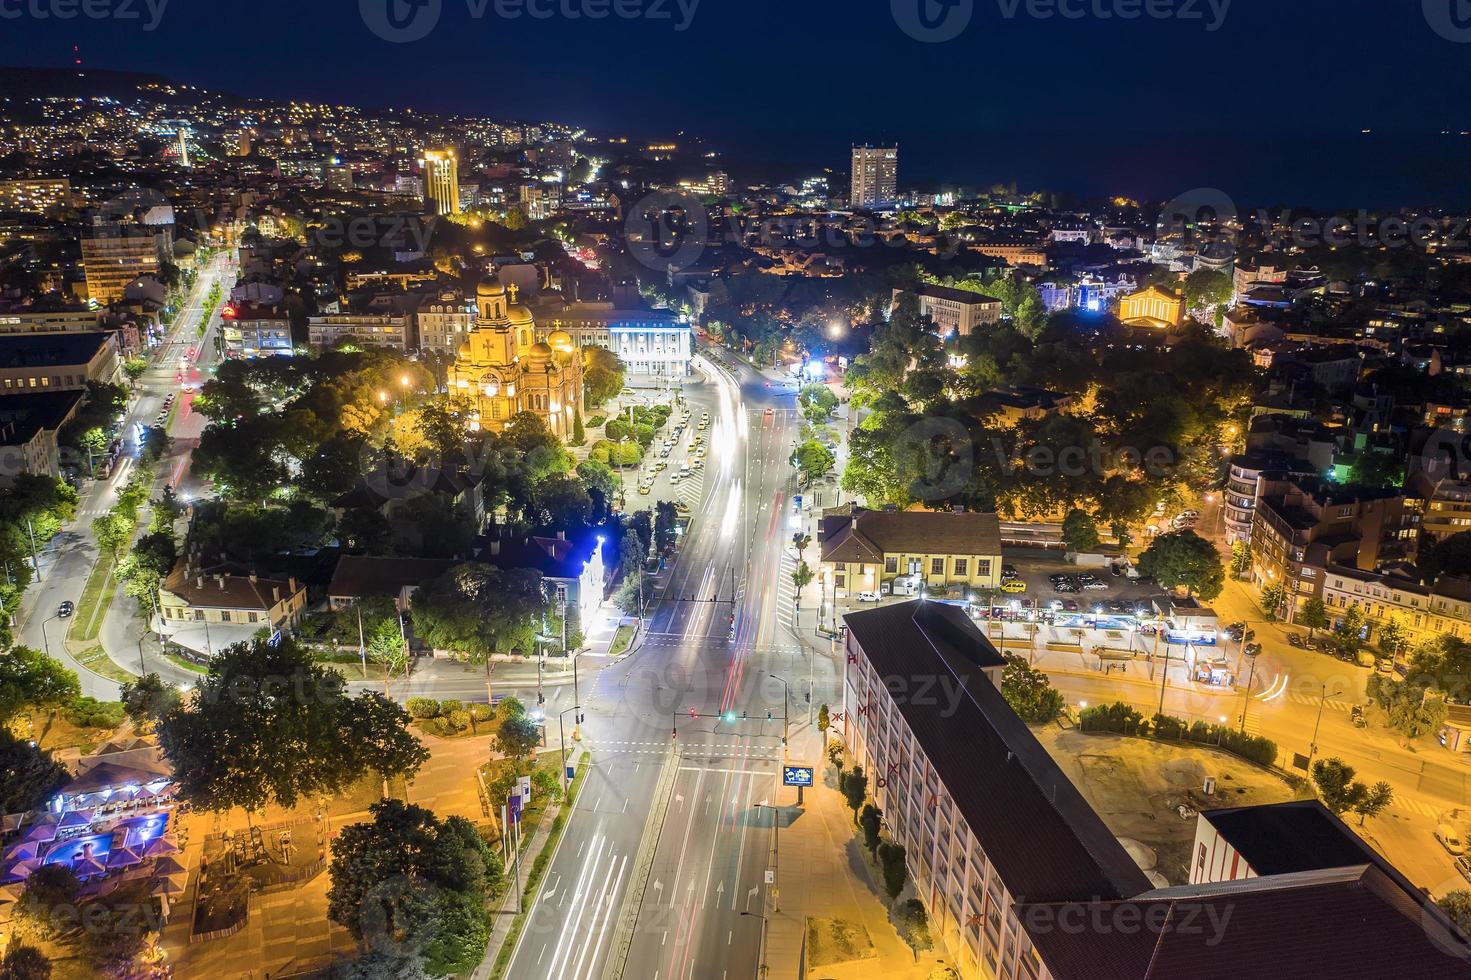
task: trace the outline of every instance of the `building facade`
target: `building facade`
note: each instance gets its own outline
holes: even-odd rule
[[[55,207],[67,207],[73,203],[71,184],[68,179],[18,179],[0,181],[0,211],[10,211],[43,214]]]
[[[435,213],[440,215],[461,213],[456,150],[451,148],[436,150],[426,150],[422,162],[424,173],[423,183],[428,202],[432,205]]]
[[[419,345],[422,350],[454,355],[467,340],[476,318],[475,305],[463,299],[457,292],[447,291],[424,299],[416,312]]]
[[[897,199],[897,147],[874,147],[866,146],[852,146],[852,159],[850,203],[853,207],[871,207],[892,202]]]
[[[1156,328],[1176,328],[1183,322],[1184,302],[1181,295],[1150,286],[1144,290],[1121,297],[1118,317],[1126,325]]]
[[[914,291],[918,298],[920,314],[930,318],[942,338],[968,335],[978,327],[994,324],[1000,321],[1002,314],[1001,300],[972,291],[943,286],[925,285]],[[897,302],[903,291],[895,289],[893,301]]]
[[[613,303],[582,302],[567,304],[545,304],[537,309],[536,339],[544,340],[557,331],[566,332],[577,347],[600,346],[611,350],[623,361],[629,374],[659,378],[683,378],[690,374],[693,350],[691,325],[666,312],[645,310],[617,309]]]
[[[582,358],[570,334],[554,330],[545,341],[535,341],[535,318],[528,308],[516,302],[517,289],[488,279],[477,288],[477,321],[447,374],[451,394],[468,408],[472,427],[503,431],[508,421],[519,412],[530,412],[542,418],[552,432],[563,440],[570,435],[583,398]]]
[[[349,341],[364,346],[386,347],[401,351],[409,351],[414,345],[412,317],[381,314],[333,314],[308,318],[309,344],[319,350],[331,347],[342,341]]]
[[[93,229],[93,235],[82,237],[81,248],[88,298],[98,305],[110,305],[123,299],[126,287],[139,277],[156,275],[160,268],[158,242],[154,234],[112,226],[100,226]]]
[[[0,336],[0,396],[29,392],[84,389],[89,381],[119,383],[122,377],[117,334],[108,332]]]
[[[231,358],[250,358],[283,355],[290,356],[293,352],[290,321],[287,311],[278,307],[238,304],[221,310],[221,334],[223,339],[225,356]]]
[[[880,592],[884,584],[900,576],[918,576],[930,590],[998,588],[1001,583],[1002,557],[999,520],[994,513],[892,512],[854,508],[825,514],[819,525],[820,562],[823,590],[837,598]]]

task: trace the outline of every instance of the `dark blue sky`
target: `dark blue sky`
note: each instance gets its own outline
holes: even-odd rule
[[[554,119],[650,134],[688,129],[722,149],[792,164],[792,177],[823,162],[842,168],[850,141],[897,139],[901,144],[901,183],[923,180],[981,183],[1014,179],[1023,185],[1168,197],[1196,185],[1220,186],[1243,201],[1292,200],[1334,206],[1471,201],[1471,137],[1436,137],[1439,130],[1471,130],[1471,41],[1446,40],[1429,22],[1465,0],[1234,0],[1216,31],[1211,0],[1062,0],[1082,11],[1159,5],[1200,19],[1036,19],[1027,0],[979,0],[956,40],[923,44],[902,31],[887,0],[700,0],[685,31],[678,0],[600,0],[667,14],[670,19],[509,19],[495,14],[498,0],[414,0],[443,5],[436,25],[422,41],[390,44],[368,29],[358,0],[168,0],[156,30],[144,30],[150,0],[110,0],[136,9],[142,20],[0,19],[0,62],[62,67],[77,42],[90,66],[155,71],[202,85],[250,94]],[[0,11],[48,7],[58,0],[0,0]],[[942,0],[894,0],[903,20],[923,1],[936,13]],[[399,0],[362,0],[372,17]],[[557,9],[599,0],[532,0]]]

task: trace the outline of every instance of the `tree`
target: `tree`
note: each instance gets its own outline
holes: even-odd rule
[[[181,699],[177,688],[164,682],[156,673],[150,673],[132,681],[125,681],[121,686],[121,702],[127,715],[141,733],[151,732],[156,723],[178,707]]]
[[[1341,619],[1333,631],[1332,642],[1336,651],[1344,657],[1351,658],[1356,656],[1363,642],[1364,615],[1357,606],[1345,610]]]
[[[1322,599],[1315,596],[1305,602],[1297,617],[1297,623],[1309,629],[1310,637],[1314,635],[1316,630],[1326,628],[1328,624],[1327,609]]]
[[[1004,699],[1023,721],[1032,724],[1045,724],[1053,721],[1061,714],[1065,704],[1064,696],[1052,686],[1046,674],[1030,666],[1023,657],[1007,654],[1002,677],[1001,691]]]
[[[1386,712],[1386,722],[1391,729],[1410,740],[1437,732],[1443,727],[1447,711],[1445,696],[1430,691],[1429,679],[1422,675],[1412,674],[1410,679],[1401,681],[1377,672],[1369,677],[1366,690],[1369,698]]]
[[[1195,595],[1205,601],[1214,600],[1224,588],[1224,568],[1214,545],[1189,530],[1158,535],[1140,556],[1137,563],[1141,574],[1154,578],[1161,586],[1170,589],[1184,586],[1188,594]]]
[[[166,716],[158,726],[158,741],[172,766],[181,796],[201,810],[218,811],[239,807],[249,814],[272,802],[289,809],[300,800],[335,795],[367,773],[367,754],[356,751],[358,714],[343,693],[345,682],[342,675],[313,661],[307,652],[287,637],[274,644],[263,638],[231,646],[216,654],[190,702]]]
[[[1386,782],[1380,782],[1371,787],[1355,780],[1356,770],[1336,757],[1315,761],[1311,770],[1312,780],[1325,807],[1335,814],[1340,815],[1350,810],[1360,814],[1360,826],[1366,817],[1378,815],[1393,799],[1393,790]]]
[[[1418,566],[1422,581],[1432,583],[1442,574],[1462,576],[1471,575],[1471,530],[1447,536],[1426,553],[1421,555]]]
[[[811,545],[811,535],[803,532],[796,532],[793,536],[793,544],[798,554],[799,560],[802,560],[805,549]]]
[[[884,842],[877,845],[876,854],[879,862],[885,890],[891,900],[895,899],[903,892],[907,879],[907,854],[904,846],[890,842]]]
[[[411,778],[429,758],[429,751],[408,729],[410,718],[402,706],[376,692],[366,692],[347,703],[349,729],[352,733],[351,749],[357,766],[377,774],[386,783],[394,777]]]
[[[1100,543],[1100,534],[1094,518],[1084,511],[1075,508],[1067,512],[1062,523],[1062,539],[1069,552],[1078,553],[1090,553],[1096,551]]]
[[[1234,542],[1231,547],[1230,572],[1233,578],[1239,579],[1245,576],[1252,566],[1252,554],[1249,542],[1243,538]]]
[[[790,573],[796,592],[796,604],[800,609],[800,598],[801,592],[815,577],[813,572],[804,560]]]
[[[1397,618],[1392,618],[1379,626],[1378,637],[1378,644],[1381,650],[1389,655],[1391,659],[1395,659],[1407,649],[1409,644],[1409,633]]]
[[[853,770],[840,774],[839,787],[856,821],[858,812],[866,797],[868,781],[861,766],[855,766]]]
[[[521,569],[503,570],[479,563],[464,563],[423,584],[415,595],[413,619],[417,635],[433,647],[466,654],[481,663],[493,653],[532,649],[536,631],[549,608],[539,571]]]
[[[880,842],[880,832],[882,816],[881,810],[872,804],[864,804],[858,823],[864,835],[864,846],[869,850],[871,854],[875,852]]]
[[[1270,582],[1263,585],[1260,592],[1260,603],[1267,621],[1274,621],[1281,615],[1287,600],[1287,590],[1283,584],[1276,582]]]
[[[52,975],[52,967],[50,962],[40,950],[35,947],[19,942],[12,942],[0,963],[0,980],[48,980]]]
[[[100,552],[108,557],[114,565],[118,562],[136,527],[136,522],[130,519],[125,514],[111,511],[94,519],[91,528]]]
[[[28,939],[43,941],[54,941],[60,937],[62,924],[67,920],[67,916],[56,914],[58,910],[74,910],[77,905],[83,886],[68,864],[53,863],[43,865],[32,872],[25,882],[25,886],[15,910],[17,933]]]
[[[502,722],[492,744],[493,749],[501,755],[519,765],[541,742],[540,728],[530,718],[523,715],[515,717],[508,717]]]
[[[626,365],[611,351],[601,346],[591,345],[582,347],[584,398],[587,408],[591,409],[599,407],[618,395],[624,386],[626,373]]]
[[[819,732],[825,734],[830,726],[830,717],[829,708],[827,704],[820,705],[817,717],[817,727]]]
[[[8,728],[0,727],[0,813],[14,814],[37,808],[47,803],[55,792],[71,779],[70,774],[65,766],[53,759],[50,753],[13,734]]]
[[[1464,935],[1471,936],[1471,890],[1461,889],[1448,892],[1435,902]]]
[[[803,475],[805,482],[810,483],[825,476],[833,470],[836,460],[832,452],[820,442],[814,439],[809,439],[801,444],[794,453],[792,460],[793,464]]]
[[[912,951],[917,963],[918,953],[932,948],[933,942],[929,929],[928,919],[923,904],[917,899],[909,899],[896,909],[896,917],[898,921],[898,930],[902,938]]]
[[[499,859],[465,818],[456,816],[441,821],[432,811],[390,798],[370,805],[371,820],[345,825],[335,842],[329,872],[328,917],[348,929],[365,953],[423,960],[423,970],[435,976],[467,973],[483,955],[488,939],[483,905],[502,873]]]
[[[580,406],[574,406],[574,416],[570,444],[574,446],[581,446],[585,444],[586,440],[585,430]]]
[[[80,685],[76,674],[42,652],[18,645],[6,654],[0,654],[0,725],[8,723],[25,710],[44,710],[55,711],[80,695]]]

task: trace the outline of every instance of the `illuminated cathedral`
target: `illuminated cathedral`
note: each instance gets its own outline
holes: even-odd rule
[[[454,398],[468,405],[472,427],[502,432],[511,416],[527,410],[541,417],[553,433],[564,440],[572,434],[574,417],[583,396],[583,372],[581,355],[569,334],[557,329],[543,342],[533,342],[534,318],[529,308],[517,302],[517,289],[488,279],[477,288],[477,313],[475,322],[447,375]]]

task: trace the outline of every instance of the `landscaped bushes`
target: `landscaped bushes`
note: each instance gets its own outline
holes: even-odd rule
[[[477,703],[468,705],[458,699],[447,699],[440,701],[431,698],[410,697],[404,706],[423,732],[442,737],[449,737],[468,730],[475,731],[478,723],[487,722],[493,717],[490,705]]]
[[[1198,721],[1189,723],[1182,719],[1158,713],[1146,720],[1141,713],[1125,704],[1117,703],[1084,708],[1079,715],[1080,728],[1085,732],[1109,732],[1140,737],[1152,737],[1168,741],[1186,741],[1201,744],[1214,744],[1247,760],[1265,766],[1275,765],[1278,747],[1272,740],[1242,732],[1227,726]]]

